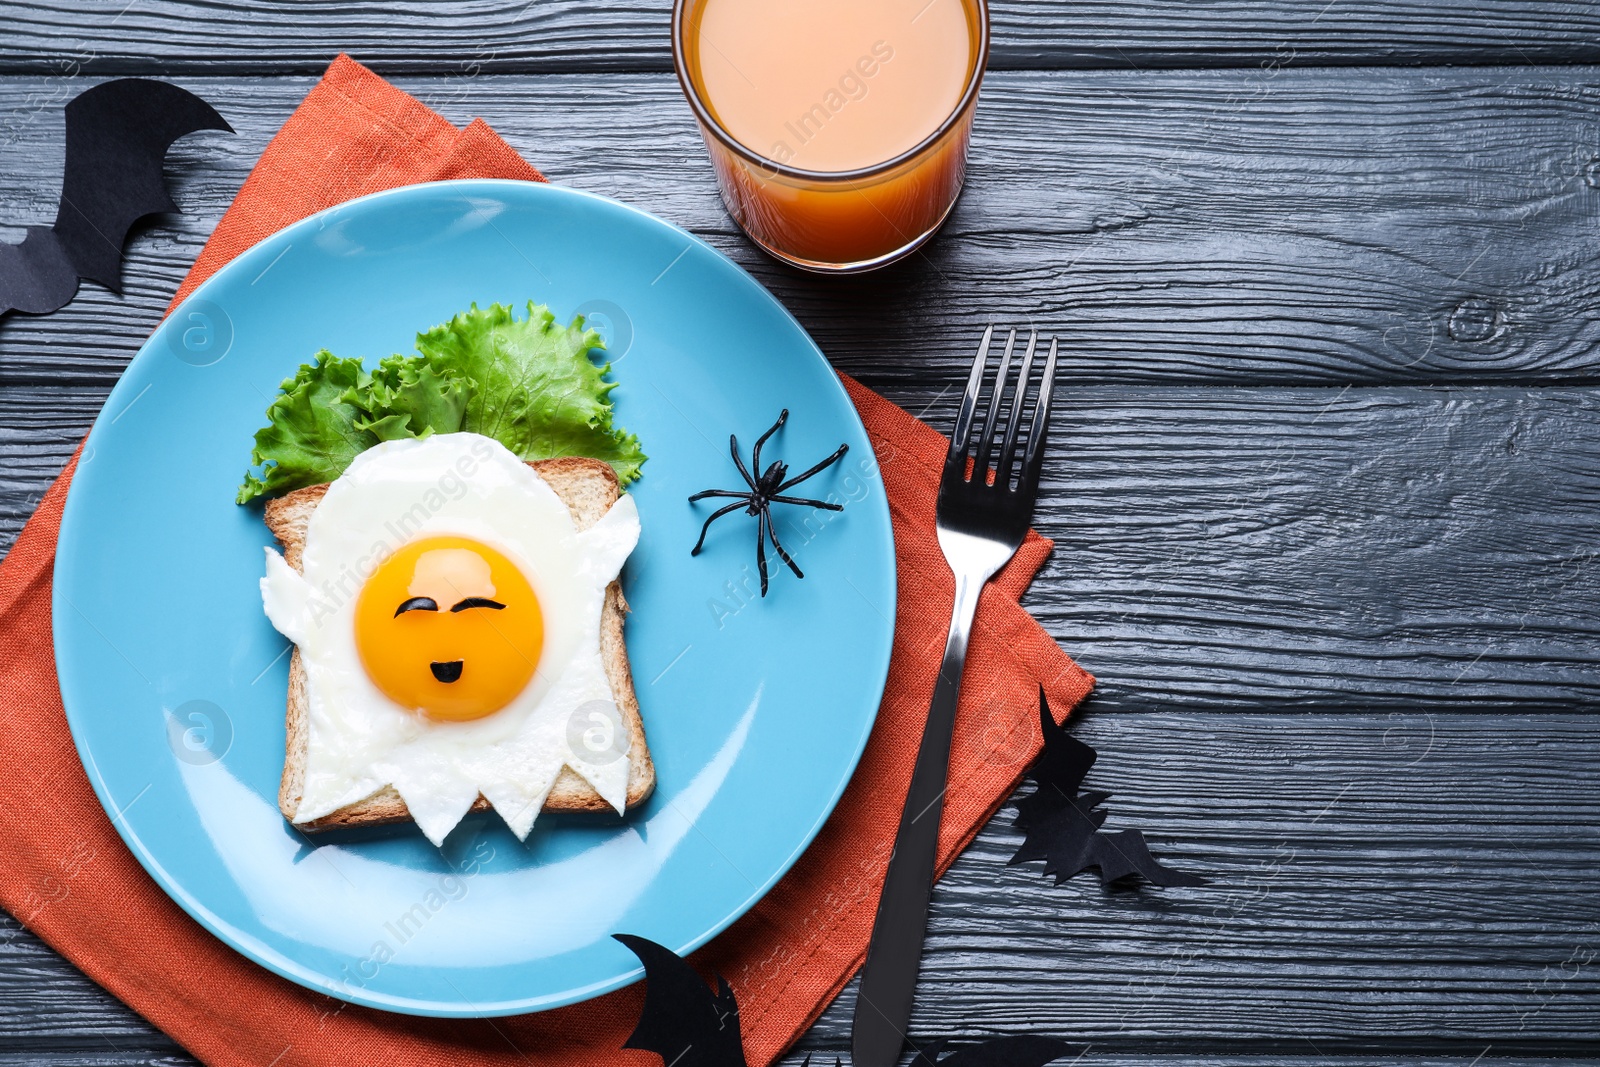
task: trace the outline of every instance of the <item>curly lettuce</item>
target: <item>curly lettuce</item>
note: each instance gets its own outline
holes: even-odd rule
[[[336,479],[361,452],[383,440],[426,437],[433,433],[459,431],[471,393],[471,383],[428,366],[420,357],[391,356],[381,362],[375,375],[365,372],[360,359],[342,358],[324,350],[284,383],[266,411],[267,425],[256,432],[250,460],[255,469],[248,471],[235,500],[242,505],[262,496],[273,496]]]
[[[597,332],[585,329],[581,316],[563,328],[546,307],[529,302],[529,318],[518,320],[508,306],[473,307],[417,337],[418,354],[389,356],[368,373],[359,359],[337,357],[324,349],[286,381],[267,409],[267,425],[256,433],[249,470],[236,498],[240,504],[335,480],[361,452],[380,442],[467,430],[493,437],[526,461],[581,455],[610,463],[624,486],[638,477],[645,457],[635,436],[613,426],[610,393],[615,384],[604,379],[610,364],[597,364],[588,353],[605,348]]]
[[[417,348],[433,366],[471,380],[477,388],[467,408],[464,430],[494,438],[522,459],[533,461],[573,455],[598,459],[612,465],[624,487],[637,477],[646,458],[636,436],[613,426],[610,393],[617,385],[604,379],[611,364],[596,364],[588,352],[605,348],[599,333],[585,327],[581,316],[561,327],[548,307],[529,302],[527,319],[517,319],[509,306],[496,303],[481,311],[477,305],[417,337]]]
[[[472,381],[441,369],[420,358],[395,355],[382,360],[374,373],[343,394],[342,399],[360,410],[362,414],[353,424],[357,430],[367,432],[384,441],[426,437],[435,432],[455,432],[462,427],[473,391]]]
[[[236,499],[241,504],[260,496],[273,495],[329,480],[328,474],[344,470],[357,454],[378,440],[354,425],[359,414],[343,401],[344,394],[356,386],[362,373],[360,361],[340,358],[323,349],[310,364],[303,364],[293,378],[285,380],[267,410],[267,425],[256,432],[251,457],[252,465],[265,465],[260,472],[248,471]]]

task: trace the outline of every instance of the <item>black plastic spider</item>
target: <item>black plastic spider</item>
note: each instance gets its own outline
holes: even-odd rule
[[[808,506],[833,511],[842,511],[843,505],[813,499],[781,495],[784,491],[809,479],[839,460],[848,450],[848,444],[842,444],[832,455],[795,477],[786,479],[787,465],[776,460],[763,472],[760,461],[762,445],[787,421],[789,412],[784,408],[774,425],[759,438],[753,449],[751,465],[760,475],[754,478],[739,455],[736,436],[730,434],[730,451],[734,462],[749,487],[749,491],[709,489],[688,497],[690,503],[711,497],[734,498],[735,502],[719,509],[707,518],[691,555],[699,555],[710,526],[715,519],[744,507],[749,515],[758,517],[756,553],[760,580],[760,592],[764,598],[768,589],[768,573],[764,545],[768,538],[781,559],[799,579],[804,574],[780,543],[770,511],[771,504],[778,503]]]

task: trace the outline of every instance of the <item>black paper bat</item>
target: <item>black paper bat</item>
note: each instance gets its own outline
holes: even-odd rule
[[[619,934],[614,936],[637,956],[645,968],[647,987],[639,1023],[622,1047],[657,1053],[671,1067],[747,1067],[742,1047],[737,1004],[732,991],[719,974],[715,993],[689,964],[670,949],[641,937]]]
[[[1083,781],[1098,757],[1095,750],[1055,723],[1041,687],[1040,716],[1045,748],[1027,775],[1038,786],[1033,793],[1017,800],[1017,826],[1025,831],[1025,839],[1009,864],[1045,860],[1044,874],[1055,874],[1057,885],[1088,868],[1098,868],[1103,884],[1138,875],[1159,886],[1188,886],[1206,884],[1199,876],[1165,867],[1152,856],[1141,831],[1134,829],[1108,833],[1098,832],[1108,812],[1094,810],[1112,794],[1104,792],[1078,793]]]
[[[53,227],[29,227],[21,244],[0,244],[0,317],[12,309],[31,314],[50,314],[75,296],[81,278],[96,281],[119,295],[122,246],[131,227],[145,215],[177,210],[164,184],[163,164],[168,147],[180,136],[206,129],[234,132],[213,108],[186,90],[164,82],[140,79],[121,79],[100,84],[75,97],[65,108],[66,152],[58,214]]]
[[[1028,1035],[995,1038],[951,1053],[940,1058],[945,1044],[944,1040],[933,1042],[918,1051],[910,1067],[1043,1067],[1067,1054],[1071,1047],[1065,1042],[1053,1038]]]
[[[622,1047],[652,1052],[661,1057],[666,1067],[748,1067],[742,1048],[736,997],[719,974],[714,991],[687,962],[669,949],[639,936],[613,935],[639,958],[645,969],[646,992],[639,1022]],[[939,1040],[918,1051],[912,1067],[1042,1067],[1068,1052],[1067,1043],[1046,1037],[1019,1036],[996,1038],[939,1058],[946,1041]],[[803,1067],[811,1065],[808,1054]]]

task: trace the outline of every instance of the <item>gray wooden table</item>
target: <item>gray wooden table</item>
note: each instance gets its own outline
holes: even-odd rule
[[[0,321],[0,551],[9,545],[149,330],[263,146],[340,48],[461,123],[479,114],[555,180],[622,199],[689,228],[748,268],[797,314],[838,367],[944,427],[975,340],[987,321],[1038,323],[1066,341],[1060,416],[1037,525],[1059,545],[1025,603],[1101,683],[1078,729],[1102,754],[1090,784],[1114,790],[1112,825],[1144,827],[1165,857],[1215,877],[1205,889],[1105,891],[1089,876],[1060,887],[1005,861],[1019,838],[1002,814],[938,888],[914,1029],[924,1035],[1046,1030],[1089,1044],[1083,1064],[1282,1065],[1600,1063],[1600,682],[1600,16],[1585,0],[1011,0],[996,4],[994,60],[978,115],[969,188],[942,236],[921,257],[864,279],[806,277],[758,255],[727,219],[669,63],[666,2],[269,3],[232,0],[0,0],[0,239],[54,216],[64,100],[102,77],[132,73],[172,79],[209,99],[239,131],[181,141],[167,168],[182,213],[134,237],[121,299],[91,284],[58,315]],[[191,1059],[10,920],[0,921],[0,1064],[191,1064]],[[787,1058],[847,1051],[851,988]]]

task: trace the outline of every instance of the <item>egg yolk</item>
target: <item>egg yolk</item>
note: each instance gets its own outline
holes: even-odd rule
[[[485,717],[507,706],[527,685],[535,672],[543,645],[543,616],[535,592],[519,568],[494,548],[466,537],[431,537],[407,544],[382,562],[362,587],[355,610],[355,640],[363,667],[376,686],[393,701],[436,721],[466,721]]]

